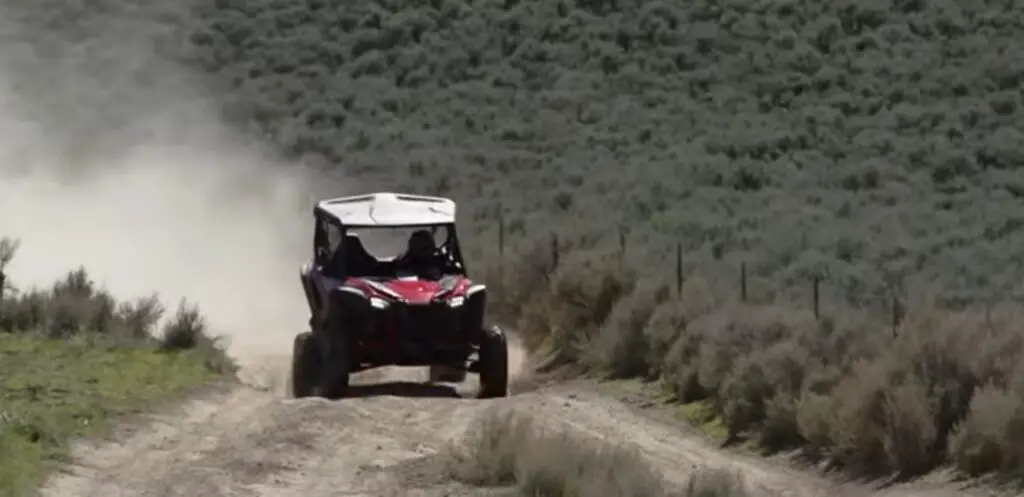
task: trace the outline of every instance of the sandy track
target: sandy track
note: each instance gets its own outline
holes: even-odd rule
[[[475,400],[475,374],[462,385],[426,385],[426,370],[410,368],[385,368],[362,373],[356,376],[350,397],[338,402],[316,399],[290,399],[284,394],[289,357],[261,356],[242,361],[241,386],[204,395],[115,437],[116,441],[84,443],[74,449],[74,464],[65,472],[53,477],[44,487],[42,496],[65,497],[276,496],[407,495],[403,483],[380,469],[440,452],[448,441],[458,437],[478,411],[501,400]],[[521,371],[524,358],[520,348],[512,347],[510,360],[514,372]]]
[[[539,419],[613,442],[636,444],[671,483],[683,484],[696,466],[735,470],[745,476],[746,485],[761,495],[838,497],[871,494],[862,487],[846,487],[759,460],[717,450],[673,427],[655,421],[617,401],[589,391],[564,386],[548,388],[503,399],[481,401],[472,398],[473,380],[454,388],[423,384],[424,370],[392,368],[363,373],[352,397],[336,403],[320,399],[288,399],[282,394],[288,357],[266,357],[246,363],[242,386],[205,395],[117,437],[118,441],[82,445],[76,449],[74,465],[65,473],[53,477],[44,488],[43,497],[74,497],[271,496],[280,497],[440,495],[481,495],[481,491],[456,487],[436,475],[437,458],[431,458],[464,433],[476,416],[491,406],[528,411]],[[946,489],[891,489],[879,494],[893,497],[963,495]],[[514,347],[513,364],[516,371],[522,371],[523,353]]]

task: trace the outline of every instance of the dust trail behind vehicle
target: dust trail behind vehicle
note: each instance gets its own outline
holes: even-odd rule
[[[292,335],[305,326],[306,310],[298,288],[298,267],[309,252],[310,201],[317,190],[328,191],[322,177],[314,178],[302,165],[284,161],[266,147],[223,124],[200,81],[181,68],[154,55],[153,25],[128,15],[89,19],[97,25],[83,44],[60,30],[41,31],[33,24],[30,7],[0,6],[0,30],[15,40],[0,49],[0,234],[21,239],[21,251],[9,269],[10,280],[23,286],[48,284],[67,271],[83,265],[97,282],[119,297],[134,298],[157,292],[171,313],[181,297],[199,304],[212,332],[227,335],[231,353],[245,364],[266,353],[286,353]]]

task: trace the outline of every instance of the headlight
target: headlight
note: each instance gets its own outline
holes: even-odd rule
[[[371,297],[370,302],[373,308],[382,310],[387,308],[390,304],[385,300],[378,297]]]
[[[453,308],[462,306],[465,301],[465,296],[457,296],[448,300],[448,306]]]

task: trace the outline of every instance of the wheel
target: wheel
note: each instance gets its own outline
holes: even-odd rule
[[[320,353],[310,332],[298,333],[294,339],[291,376],[291,389],[293,398],[302,398],[312,396],[316,379],[319,373]]]
[[[350,346],[344,336],[331,342],[331,349],[325,354],[320,354],[323,362],[319,379],[319,392],[322,397],[332,400],[343,398],[348,392],[352,367],[352,356]]]
[[[491,326],[483,330],[479,351],[479,356],[480,398],[489,398],[506,397],[508,393],[508,348],[507,339],[503,331],[498,326]]]
[[[442,365],[433,365],[428,368],[428,381],[431,383],[459,383],[464,381],[466,377],[466,370],[454,367]]]

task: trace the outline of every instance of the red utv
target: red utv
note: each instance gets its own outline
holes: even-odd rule
[[[455,230],[455,203],[446,198],[387,193],[322,200],[315,207],[314,257],[301,268],[301,280],[311,313],[310,331],[298,334],[294,341],[291,389],[295,397],[319,396],[334,399],[346,396],[350,374],[379,366],[429,366],[431,381],[461,382],[469,371],[480,374],[480,398],[507,396],[508,354],[506,337],[499,327],[485,326],[486,287],[469,279]]]

